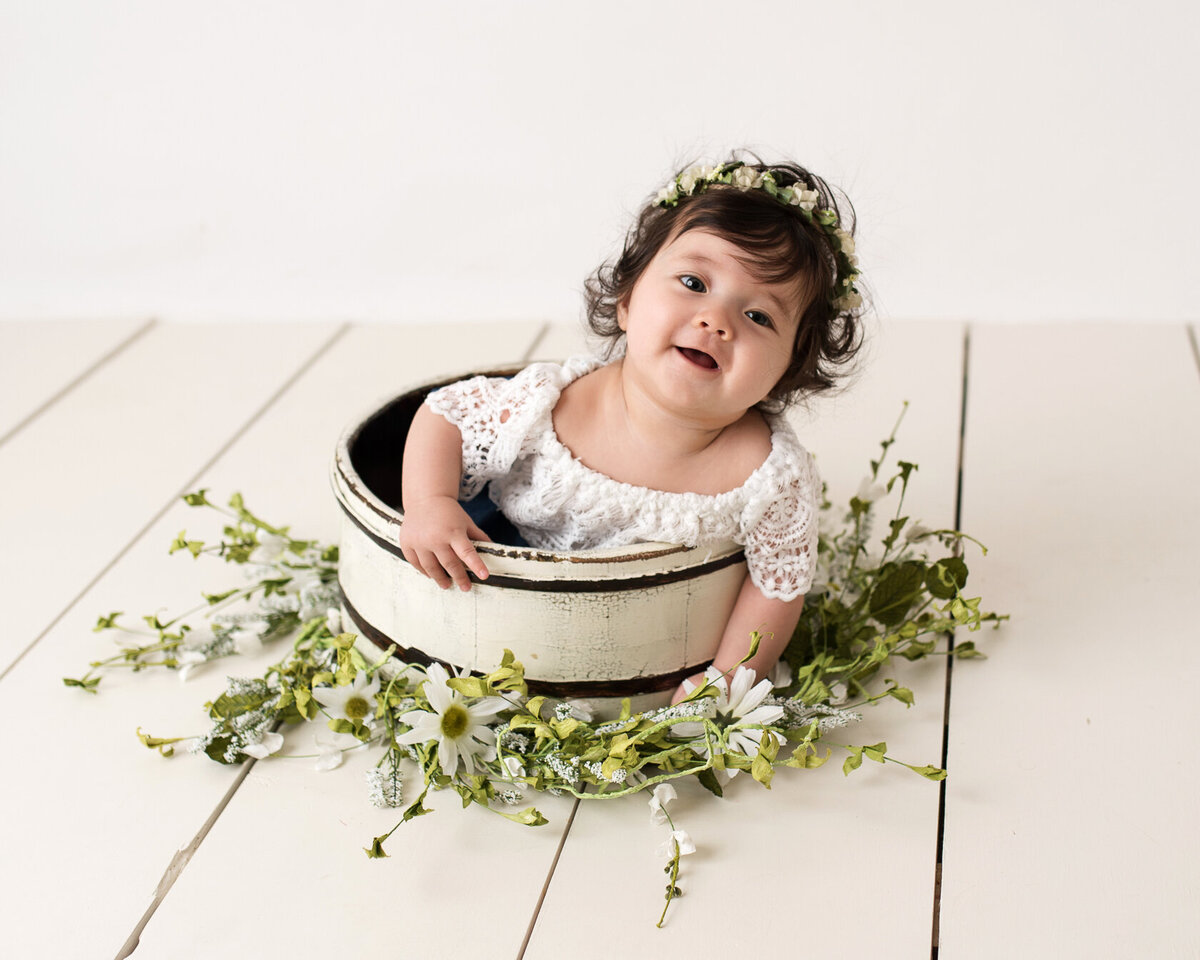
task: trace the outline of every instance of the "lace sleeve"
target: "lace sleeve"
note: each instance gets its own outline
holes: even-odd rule
[[[443,387],[429,394],[424,403],[458,428],[462,437],[462,477],[459,494],[461,499],[471,499],[480,492],[488,480],[506,475],[523,451],[538,417],[546,414],[557,398],[558,390],[549,391],[551,378],[539,374],[538,368],[548,365],[535,363],[512,378],[478,376]]]
[[[820,482],[811,458],[805,454],[803,467],[784,487],[780,495],[767,508],[747,536],[745,544],[750,578],[766,597],[789,601],[804,595],[811,585],[815,569],[818,539],[818,513],[817,508]]]

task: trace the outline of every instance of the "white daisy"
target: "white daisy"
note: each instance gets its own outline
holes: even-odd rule
[[[486,724],[510,705],[501,697],[487,697],[468,704],[460,694],[446,685],[450,675],[440,664],[434,663],[426,669],[425,695],[432,710],[416,709],[403,714],[399,719],[413,728],[395,739],[400,744],[421,744],[436,742],[438,749],[438,761],[444,773],[454,777],[461,760],[468,773],[475,773],[475,757],[487,762],[496,758],[495,733]]]
[[[313,688],[312,696],[321,705],[332,718],[349,720],[369,726],[373,724],[375,709],[375,697],[379,692],[381,685],[381,678],[377,672],[374,678],[368,679],[365,671],[359,671],[351,684],[335,687],[320,686]]]
[[[718,721],[725,720],[728,724],[725,731],[728,751],[740,753],[752,758],[758,754],[764,730],[749,728],[753,725],[770,725],[784,714],[784,707],[761,704],[773,687],[769,678],[755,684],[756,672],[743,666],[738,666],[730,683],[716,667],[709,667],[705,675],[717,690],[716,709]],[[703,740],[697,740],[691,748],[701,755],[707,755],[707,746]],[[727,773],[731,778],[740,772],[735,768],[728,768]],[[685,687],[690,691],[695,686],[685,680]],[[679,723],[672,731],[688,725]]]

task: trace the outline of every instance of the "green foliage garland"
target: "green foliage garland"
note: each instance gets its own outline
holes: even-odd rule
[[[905,494],[916,465],[902,460],[885,483],[878,476],[896,433],[894,428],[840,524],[831,524],[832,503],[822,502],[817,577],[784,658],[793,676],[771,692],[768,680],[752,686],[752,675],[708,681],[677,705],[632,715],[627,700],[618,719],[600,723],[575,704],[527,694],[522,665],[508,650],[497,668],[483,676],[450,676],[439,664],[423,669],[384,656],[370,663],[340,625],[336,547],[299,539],[253,514],[235,493],[226,511],[212,504],[205,489],[183,497],[189,505],[220,510],[229,518],[218,544],[189,539],[182,530],[169,550],[219,557],[244,568],[247,586],[204,596],[204,604],[167,621],[146,615],[146,630],[126,628],[118,611],[99,618],[95,630],[117,630],[126,638],[118,654],[92,663],[85,676],[63,682],[95,694],[104,670],[160,668],[185,671],[238,652],[239,646],[293,637],[289,654],[256,679],[231,678],[224,693],[205,706],[213,724],[201,737],[159,738],[137,731],[143,743],[169,757],[181,743],[224,764],[269,756],[282,746],[281,727],[324,718],[330,730],[381,749],[369,779],[373,804],[401,809],[396,826],[366,847],[368,857],[385,857],[384,844],[399,825],[430,811],[423,805],[430,790],[453,789],[463,800],[530,826],[548,822],[533,805],[518,810],[528,789],[602,801],[653,788],[652,812],[669,823],[666,905],[677,895],[680,857],[694,848],[661,805],[675,794],[660,785],[692,775],[714,794],[739,770],[768,788],[779,767],[810,769],[823,765],[836,745],[847,752],[842,768],[847,774],[866,760],[900,763],[931,781],[946,777],[939,766],[906,764],[888,755],[886,743],[859,746],[828,743],[827,734],[860,718],[857,708],[891,697],[912,706],[913,692],[878,674],[896,656],[912,661],[937,654],[938,638],[1003,620],[963,593],[969,573],[960,548],[968,536],[953,529],[926,530],[902,514]],[[877,504],[898,486],[897,506],[876,555],[869,550]],[[957,658],[981,657],[970,640],[948,647]],[[405,775],[415,767],[417,796],[405,803]],[[326,766],[341,761],[335,748]]]

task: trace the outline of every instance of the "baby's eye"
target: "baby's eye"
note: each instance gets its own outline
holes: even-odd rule
[[[700,293],[706,292],[706,288],[702,280],[693,275],[684,275],[680,277],[680,282],[689,290]]]
[[[751,310],[746,312],[746,316],[757,325],[765,327],[772,327],[773,323],[768,315],[759,311]]]

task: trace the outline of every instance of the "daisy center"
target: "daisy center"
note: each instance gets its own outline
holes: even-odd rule
[[[459,738],[466,732],[469,721],[469,714],[466,708],[457,703],[451,703],[441,717],[441,731],[444,736],[453,739]]]
[[[353,696],[348,698],[345,704],[345,713],[348,720],[355,721],[361,721],[366,718],[370,710],[370,706],[367,700],[360,696]]]

